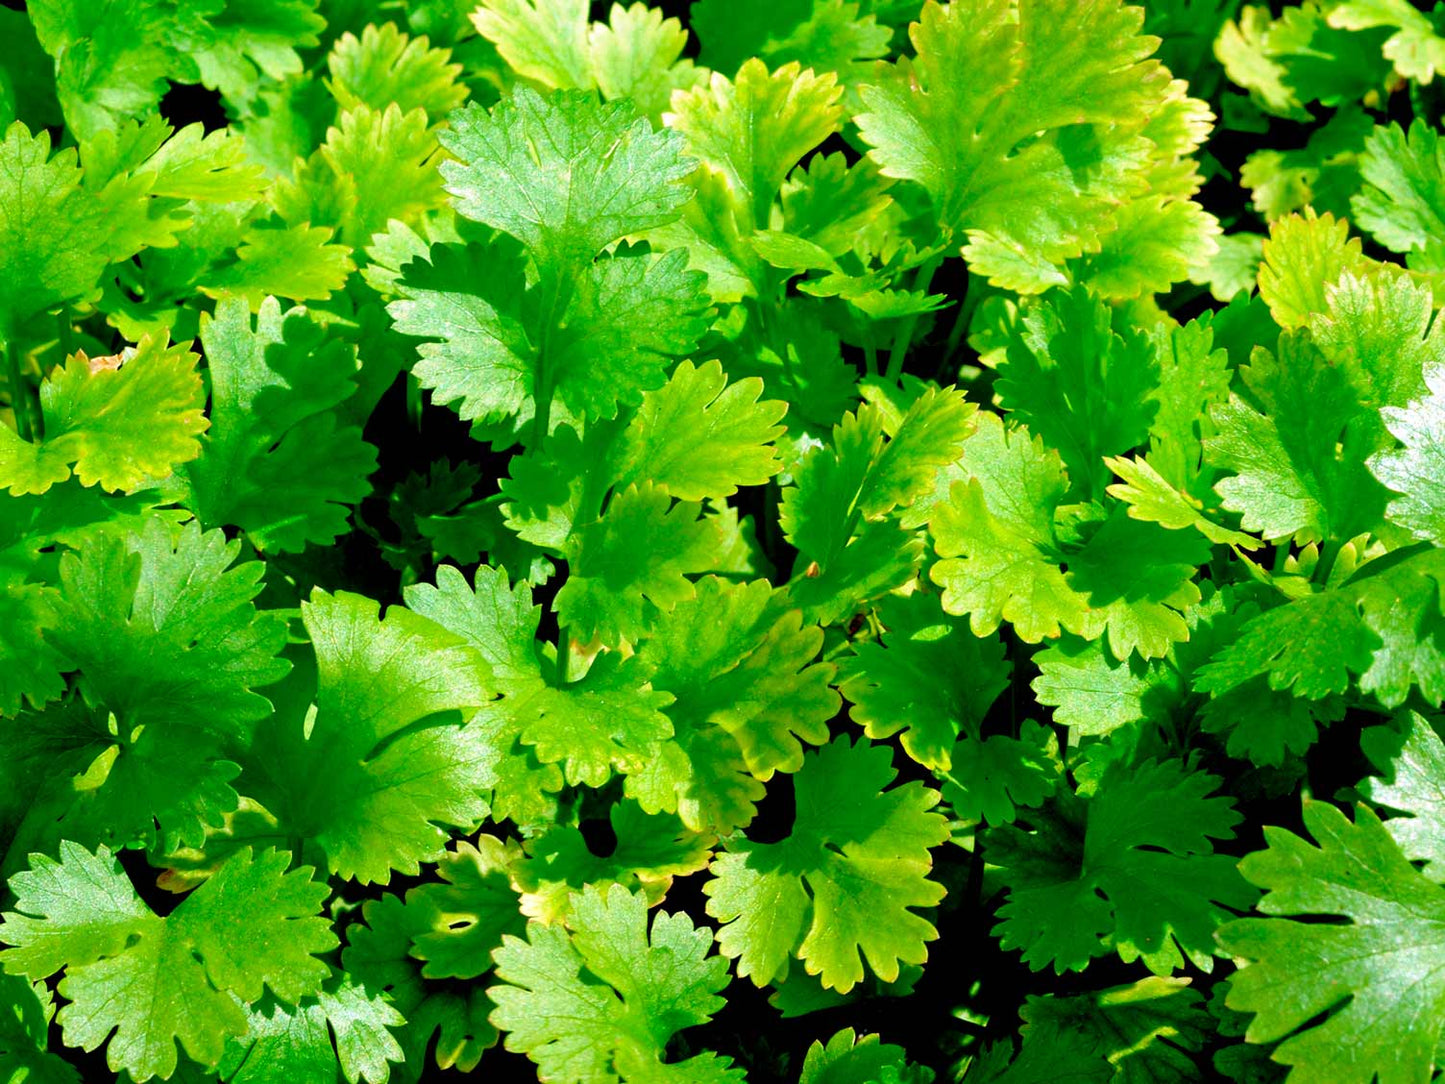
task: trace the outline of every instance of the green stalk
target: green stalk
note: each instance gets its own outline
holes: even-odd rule
[[[569,626],[561,625],[559,629],[556,647],[556,660],[555,683],[557,687],[565,687],[569,681],[570,631]]]
[[[38,426],[32,419],[32,402],[28,383],[24,380],[20,366],[20,358],[14,337],[10,336],[5,341],[5,358],[7,379],[9,386],[12,410],[15,416],[18,434],[26,441],[32,441],[35,437]]]
[[[1344,542],[1340,540],[1330,540],[1323,543],[1315,570],[1311,579],[1323,586],[1327,585],[1331,574],[1342,548]]]
[[[904,318],[897,334],[889,356],[886,379],[895,383],[900,379],[904,360],[909,348],[918,320],[918,313]],[[931,279],[941,262],[941,256],[936,256],[919,265],[912,288],[919,292],[926,292],[931,283]]]
[[[63,358],[69,357],[74,351],[73,321],[71,312],[68,306],[62,306],[57,316],[58,336],[61,353]]]
[[[944,364],[955,355],[969,326],[979,300],[979,291],[974,289],[974,277],[971,273],[965,283],[964,296],[958,308],[955,320],[946,342],[942,360]]]

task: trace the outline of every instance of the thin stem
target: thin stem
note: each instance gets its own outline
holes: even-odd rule
[[[964,296],[958,308],[953,326],[950,331],[943,354],[944,364],[955,355],[970,324],[973,313],[978,304],[980,291],[975,289],[974,275],[969,274],[965,284]]]
[[[421,388],[418,381],[412,373],[407,373],[405,386],[406,394],[406,405],[408,417],[415,429],[419,432],[421,428],[423,405]]]
[[[570,630],[567,625],[561,625],[559,629],[556,647],[556,662],[555,683],[558,688],[568,685],[569,680]]]
[[[1289,540],[1275,544],[1273,566],[1272,570],[1274,574],[1279,575],[1285,571],[1287,561],[1290,555],[1291,548]]]
[[[570,297],[570,285],[565,274],[555,270],[545,284],[548,294],[541,310],[543,314],[537,345],[538,368],[534,394],[536,405],[531,446],[532,450],[539,450],[549,432],[552,402],[555,392],[555,377],[549,368],[551,335],[558,321],[558,315]]]
[[[74,351],[74,342],[72,314],[68,306],[62,306],[57,316],[58,339],[61,352],[63,358],[69,357]]]
[[[32,404],[28,384],[21,373],[19,353],[14,336],[6,338],[5,349],[6,374],[9,386],[12,410],[14,414],[18,433],[26,441],[34,440],[37,427],[32,420]]]
[[[914,313],[904,318],[896,336],[889,356],[886,379],[895,382],[900,379],[904,360],[909,348],[918,320],[918,314]],[[931,280],[941,261],[941,256],[936,256],[919,265],[912,288],[918,292],[926,292],[931,284]]]
[[[1329,540],[1322,544],[1319,558],[1312,579],[1323,586],[1327,586],[1330,576],[1343,546],[1343,542],[1339,540]]]
[[[878,367],[877,349],[873,337],[871,328],[866,328],[863,334],[863,348],[865,357],[866,375],[871,377],[877,375]]]

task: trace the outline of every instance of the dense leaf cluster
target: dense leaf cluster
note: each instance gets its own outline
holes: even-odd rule
[[[698,0],[684,11],[561,0],[35,0],[0,19],[0,1082],[149,1081],[318,1084],[481,1078],[584,1084],[898,1084],[1212,1080],[1424,1084],[1445,1049],[1445,335],[1435,313],[1445,300],[1445,12],[1395,0],[1148,0]]]

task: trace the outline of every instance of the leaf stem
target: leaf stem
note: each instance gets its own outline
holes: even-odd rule
[[[1331,539],[1323,543],[1312,579],[1322,586],[1327,586],[1329,579],[1343,546],[1343,541]]]
[[[558,632],[556,647],[556,659],[555,682],[557,687],[565,687],[569,681],[570,633],[570,628],[566,625],[560,625]]]
[[[24,380],[20,365],[20,358],[15,339],[12,334],[5,339],[5,354],[6,374],[10,392],[11,406],[15,417],[18,434],[26,441],[31,441],[35,438],[36,427],[32,420],[32,401],[30,396],[28,383]]]
[[[955,355],[971,322],[972,316],[978,304],[980,291],[975,288],[974,276],[969,274],[965,282],[964,293],[946,343],[942,360],[944,364]]]
[[[904,359],[908,351],[918,320],[918,314],[914,313],[903,319],[890,352],[885,378],[896,383],[901,376]],[[914,278],[913,289],[918,292],[926,292],[930,286],[932,278],[942,259],[941,255],[932,257],[920,265]]]
[[[74,352],[74,332],[72,315],[68,305],[61,307],[57,315],[57,326],[59,343],[62,359],[67,358]]]

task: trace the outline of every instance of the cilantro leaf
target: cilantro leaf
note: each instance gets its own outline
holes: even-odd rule
[[[953,461],[974,427],[974,409],[956,391],[927,389],[894,425],[886,425],[883,413],[869,404],[846,416],[833,430],[831,446],[814,450],[794,472],[796,486],[785,493],[779,516],[786,537],[800,551],[795,567],[804,571],[789,583],[792,596],[811,613],[828,624],[854,612],[860,604],[902,584],[912,575],[921,547],[911,531],[902,530],[892,514],[929,490],[937,470]]]
[[[1303,215],[1291,215],[1271,223],[1269,238],[1263,243],[1263,260],[1258,273],[1259,292],[1279,326],[1288,330],[1306,326],[1310,315],[1325,310],[1325,288],[1347,272],[1362,273],[1369,267],[1358,238],[1349,238],[1348,223],[1328,213],[1317,216],[1311,208]]]
[[[905,1084],[925,1084],[932,1079],[932,1071],[919,1067],[911,1066],[902,1047],[881,1042],[876,1034],[859,1037],[851,1027],[834,1034],[825,1045],[816,1039],[807,1051],[800,1078],[800,1084],[866,1084],[871,1081],[890,1080]]]
[[[1445,227],[1445,159],[1441,155],[1437,134],[1420,120],[1411,125],[1408,135],[1396,124],[1374,129],[1359,163],[1364,184],[1352,200],[1352,210],[1361,227],[1394,252],[1405,252],[1423,247]]]
[[[1110,474],[1102,457],[1122,453],[1145,442],[1156,410],[1153,394],[1159,386],[1160,372],[1151,343],[1141,337],[1124,338],[1111,328],[1109,307],[1086,291],[1078,288],[1068,293],[1048,295],[1024,316],[1019,330],[998,370],[997,391],[1003,408],[1014,412],[1033,433],[1059,452],[1074,484],[1087,496],[1098,499]]]
[[[501,421],[515,415],[523,423],[549,408],[554,394],[571,416],[614,417],[620,403],[635,404],[641,392],[659,386],[664,368],[674,358],[690,351],[704,330],[701,276],[686,270],[682,253],[653,257],[626,251],[587,265],[568,286],[565,303],[544,284],[526,288],[520,252],[504,238],[483,246],[434,246],[427,261],[409,264],[397,286],[402,298],[388,306],[400,332],[442,340],[420,346],[422,360],[414,370],[440,403],[458,402],[463,420]]]
[[[29,1081],[33,1084],[79,1084],[78,1072],[59,1056],[46,1051],[48,1026],[55,1011],[50,991],[42,984],[32,984],[17,975],[0,975],[0,1075],[8,1080]]]
[[[363,922],[355,922],[346,927],[347,945],[341,957],[347,971],[367,989],[384,990],[407,1021],[397,1032],[407,1072],[423,1073],[429,1061],[440,1069],[474,1070],[484,1051],[498,1042],[498,1032],[486,1020],[493,1007],[485,986],[473,983],[466,989],[454,984],[424,980],[418,962],[409,955],[414,939],[431,932],[439,917],[432,906],[410,906],[394,894],[367,901],[362,909]]]
[[[429,979],[474,978],[492,969],[491,952],[500,945],[504,934],[521,932],[524,922],[509,876],[509,868],[520,860],[514,843],[507,846],[491,835],[479,835],[475,844],[461,842],[442,856],[437,871],[443,882],[418,885],[406,895],[406,906],[430,916],[428,928],[412,935],[412,956],[423,961],[422,976]]]
[[[108,237],[96,206],[83,192],[74,148],[50,155],[50,135],[43,131],[34,135],[18,120],[7,128],[0,143],[0,177],[0,260],[0,339],[10,344],[20,322],[57,303],[85,301],[99,285],[100,276],[109,260],[106,250]]]
[[[1367,564],[1358,576],[1338,586],[1311,593],[1253,617],[1200,673],[1195,686],[1218,696],[1264,674],[1272,688],[1315,699],[1346,691],[1356,676],[1363,690],[1374,695],[1387,707],[1399,706],[1417,683],[1431,697],[1445,690],[1445,674],[1436,653],[1445,636],[1439,620],[1439,585],[1443,574],[1439,550],[1404,552],[1399,559]]]
[[[1229,839],[1240,819],[1228,797],[1209,797],[1220,781],[1204,772],[1186,773],[1177,762],[1145,763],[1134,769],[1109,771],[1093,796],[1081,800],[1063,791],[1050,805],[1021,815],[1036,831],[1008,825],[992,828],[988,838],[990,860],[1000,865],[1008,893],[995,931],[1004,947],[1023,949],[1023,961],[1036,971],[1052,964],[1057,973],[1083,969],[1091,958],[1117,951],[1126,962],[1141,958],[1154,973],[1167,974],[1189,961],[1206,972],[1212,970],[1213,933],[1231,909],[1247,908],[1255,895],[1234,870],[1234,858],[1214,854],[1210,839]]]
[[[839,696],[829,686],[835,671],[830,663],[817,661],[824,634],[765,581],[731,584],[715,576],[699,580],[694,598],[680,604],[640,645],[638,656],[654,687],[675,697],[665,710],[675,734],[656,757],[627,778],[625,790],[649,812],[676,812],[691,830],[723,833],[752,819],[767,782],[776,771],[794,772],[803,764],[803,743],[818,745],[828,740],[828,722],[839,708]]]
[[[517,871],[517,880],[524,886],[523,907],[530,916],[545,920],[565,917],[574,891],[581,891],[586,885],[619,884],[631,891],[640,888],[651,905],[663,899],[674,877],[704,870],[711,856],[712,837],[692,832],[673,814],[650,814],[634,801],[624,800],[611,806],[609,821],[617,842],[610,855],[595,855],[579,828],[559,824],[528,844],[528,859]]]
[[[718,993],[727,983],[726,961],[708,954],[713,935],[684,916],[658,912],[648,927],[645,899],[614,884],[605,890],[589,887],[579,894],[571,906],[572,932],[534,922],[527,926],[526,941],[508,935],[496,954],[498,983],[492,987],[494,1023],[507,1032],[506,1048],[528,1054],[544,1077],[562,1082],[614,1084],[619,1081],[656,1079],[662,1071],[679,1080],[741,1081],[741,1071],[728,1071],[728,1059],[704,1053],[666,1070],[662,1058],[667,1043],[679,1030],[708,1021],[723,1005]]]
[[[470,16],[478,32],[496,46],[498,52],[515,73],[529,81],[551,89],[598,89],[605,100],[633,99],[639,110],[655,120],[662,113],[673,90],[693,86],[702,74],[690,60],[680,58],[689,37],[676,18],[663,18],[663,11],[639,3],[611,6],[607,22],[588,23],[588,6],[565,0],[485,0]]]
[[[1427,718],[1414,712],[1405,712],[1389,725],[1371,728],[1361,736],[1361,747],[1380,773],[1362,783],[1359,791],[1377,806],[1400,811],[1403,815],[1385,820],[1384,826],[1409,861],[1422,863],[1422,872],[1435,883],[1445,880],[1445,848],[1441,828],[1445,813],[1442,789],[1445,785],[1445,745]]]
[[[1427,394],[1403,407],[1387,407],[1381,411],[1386,426],[1404,447],[1380,452],[1370,458],[1369,467],[1377,480],[1395,493],[1385,510],[1386,517],[1418,537],[1445,545],[1445,443],[1441,440],[1445,429],[1445,365],[1436,365],[1426,372]]]
[[[317,667],[314,715],[277,714],[259,733],[249,752],[252,769],[268,782],[266,802],[294,834],[313,842],[334,874],[366,883],[387,883],[392,870],[415,874],[419,862],[436,860],[447,837],[440,824],[472,830],[489,812],[486,796],[500,754],[471,717],[493,695],[483,682],[475,650],[434,622],[397,606],[379,620],[376,603],[351,593],[328,594],[318,589],[302,607],[302,616],[315,648]]]
[[[1231,1009],[1255,1014],[1245,1038],[1254,1043],[1281,1041],[1271,1058],[1305,1074],[1333,1073],[1343,1079],[1401,1081],[1428,1077],[1433,1066],[1445,998],[1445,972],[1439,951],[1443,890],[1414,869],[1374,813],[1358,805],[1353,823],[1338,809],[1324,802],[1305,801],[1303,823],[1315,843],[1282,828],[1265,829],[1266,849],[1247,856],[1240,865],[1244,875],[1266,892],[1258,907],[1269,918],[1243,918],[1222,928],[1217,936],[1222,950],[1248,961],[1231,980],[1227,1003]],[[1289,915],[1336,915],[1349,921],[1325,924],[1293,920]]]
[[[635,638],[654,622],[656,615],[670,613],[678,603],[694,597],[694,588],[685,573],[704,571],[709,565],[715,540],[707,522],[696,517],[696,508],[686,503],[672,504],[667,492],[649,482],[639,487],[635,484],[616,494],[601,518],[582,526],[577,536],[576,553],[567,582],[556,596],[555,607],[560,618],[585,639],[599,637],[608,645]],[[643,565],[634,557],[644,545],[650,557]]]
[[[113,1071],[126,1071],[136,1081],[170,1077],[177,1065],[176,1040],[194,1060],[213,1067],[220,1062],[226,1036],[243,1034],[248,1026],[242,1004],[259,1000],[266,988],[288,1004],[319,990],[329,968],[314,956],[336,947],[337,940],[318,913],[328,889],[312,881],[309,866],[287,872],[289,854],[241,849],[167,917],[158,917],[140,900],[115,857],[103,846],[95,853],[65,841],[58,860],[32,854],[32,868],[12,877],[17,909],[4,915],[0,939],[12,946],[0,953],[6,971],[38,979],[65,969],[58,991],[70,1002],[57,1015],[69,1043],[92,1051],[111,1038],[106,1057]]]
[[[339,36],[327,58],[328,88],[343,113],[362,104],[380,112],[394,103],[404,115],[421,108],[430,118],[440,118],[462,104],[466,96],[466,87],[458,81],[463,66],[451,62],[451,50],[430,47],[427,37],[411,38],[389,22],[364,26],[359,38],[349,31]]]
[[[784,431],[777,423],[787,410],[786,404],[772,400],[757,402],[763,388],[761,379],[748,378],[729,385],[720,364],[713,360],[700,367],[683,360],[662,388],[644,393],[641,404],[621,437],[615,486],[624,487],[630,482],[650,480],[683,501],[732,496],[740,485],[762,485],[782,468],[772,442]]]
[[[926,943],[938,936],[934,926],[911,909],[935,906],[944,896],[943,886],[929,879],[930,849],[948,839],[947,821],[931,809],[939,795],[915,781],[886,790],[896,777],[888,747],[839,739],[807,758],[796,778],[797,817],[790,835],[779,843],[756,843],[743,837],[732,842],[713,862],[713,880],[707,883],[708,913],[725,924],[718,935],[720,951],[738,960],[738,974],[760,986],[784,977],[794,954],[826,986],[846,993],[864,977],[863,958],[883,981],[896,979],[900,963],[921,963],[927,958]]]
[[[976,734],[989,707],[1007,685],[1010,667],[1004,656],[1003,644],[995,637],[977,638],[965,624],[941,612],[934,596],[917,593],[906,597],[886,596],[879,605],[879,619],[887,630],[879,641],[858,643],[840,665],[839,691],[852,703],[851,714],[872,740],[883,740],[903,730],[902,745],[910,757],[930,768],[949,769],[955,740],[962,734]]]
[[[1201,597],[1192,579],[1196,567],[1208,557],[1208,547],[1200,536],[1165,529],[1128,516],[1121,505],[1106,513],[1077,541],[1060,536],[1055,521],[1069,483],[1056,454],[1022,430],[1009,434],[995,415],[983,415],[976,434],[965,443],[962,465],[966,480],[951,482],[950,500],[932,509],[930,525],[940,559],[929,574],[944,589],[943,606],[948,613],[968,614],[975,635],[987,635],[1008,619],[1025,642],[1037,642],[1070,631],[1092,639],[1107,632],[1110,649],[1121,660],[1136,650],[1147,659],[1164,655],[1170,643],[1187,638],[1182,611]]]
[[[387,1084],[393,1063],[403,1061],[403,1051],[389,1030],[406,1023],[400,1013],[380,995],[372,994],[344,976],[294,1007],[276,1001],[249,1008],[246,1035],[229,1043],[219,1071],[228,1084],[257,1084],[283,1077],[291,1084],[337,1084],[338,1076],[350,1083]]]
[[[1060,0],[1030,0],[1021,11],[1001,0],[945,6],[929,1],[909,33],[917,54],[885,70],[879,84],[861,89],[865,110],[855,121],[885,175],[919,183],[927,192],[941,227],[955,238],[968,238],[963,253],[972,267],[997,285],[1032,293],[1067,280],[1057,265],[1081,254],[1112,229],[1111,208],[1141,190],[1151,142],[1142,132],[1145,121],[1161,108],[1168,91],[1168,73],[1148,56],[1155,40],[1138,33],[1144,12],[1112,3],[1082,7]]]
[[[338,407],[355,394],[356,354],[339,340],[328,341],[322,328],[300,307],[282,314],[276,299],[266,299],[254,321],[243,301],[228,298],[217,304],[215,318],[201,318],[201,337],[211,378],[211,426],[200,458],[185,468],[194,510],[205,524],[239,524],[260,550],[297,551],[310,542],[327,543],[347,530],[348,505],[359,503],[371,490],[367,478],[375,468],[376,450],[363,441],[359,427],[346,424]]]
[[[611,243],[675,219],[691,191],[681,182],[694,168],[681,155],[681,138],[670,131],[655,132],[628,102],[600,104],[589,94],[564,91],[545,98],[522,86],[488,112],[474,103],[454,115],[441,141],[455,159],[440,166],[458,213],[511,235],[533,252],[540,264],[554,266],[589,260]]]
[[[1069,996],[1029,996],[1019,1014],[1023,1017],[1022,1042],[1016,1058],[1008,1062],[1013,1043],[992,1045],[965,1077],[968,1081],[1004,1084],[1039,1084],[1055,1076],[1059,1065],[1068,1065],[1079,1080],[1107,1084],[1114,1081],[1179,1081],[1197,1079],[1204,1074],[1196,1056],[1205,1043],[1211,1022],[1199,994],[1187,986],[1189,979],[1152,976],[1133,984]]]
[[[944,783],[942,795],[959,817],[991,824],[1005,824],[1014,820],[1020,807],[1038,807],[1052,792],[1061,774],[1057,737],[1050,729],[1032,720],[1024,720],[1017,738],[1004,734],[996,734],[981,738],[968,734],[961,736],[951,752],[951,767],[935,772]]]
[[[841,89],[833,75],[802,71],[797,63],[785,65],[770,73],[764,63],[754,58],[743,64],[732,81],[714,72],[710,85],[674,96],[667,119],[670,127],[687,137],[687,152],[720,172],[749,218],[749,229],[766,228],[772,204],[794,163],[838,128],[842,120]]]
[[[83,486],[98,485],[109,491],[134,491],[200,454],[197,437],[209,427],[201,409],[202,387],[196,368],[197,356],[184,347],[149,338],[113,357],[91,359],[79,352],[51,373],[41,386],[40,399],[46,439],[33,444],[20,439],[13,431],[0,426],[0,485],[7,486],[12,496],[44,493],[74,473]]]
[[[1209,462],[1234,473],[1216,484],[1225,508],[1242,514],[1243,528],[1267,539],[1293,538],[1300,543],[1347,538],[1377,528],[1383,518],[1386,493],[1364,462],[1381,445],[1379,416],[1365,410],[1345,368],[1325,363],[1307,333],[1282,335],[1276,355],[1258,347],[1240,375],[1258,407],[1236,393],[1210,413],[1217,432],[1204,441]]]
[[[61,560],[56,627],[49,633],[52,644],[80,675],[79,686],[87,699],[115,714],[129,730],[149,723],[190,725],[220,733],[232,732],[270,712],[269,702],[254,690],[279,680],[290,667],[277,655],[285,639],[285,618],[272,611],[257,612],[251,601],[260,592],[261,564],[252,561],[230,568],[240,550],[239,542],[227,542],[220,531],[202,532],[194,521],[173,539],[161,519],[149,519],[142,535],[102,536]]]

